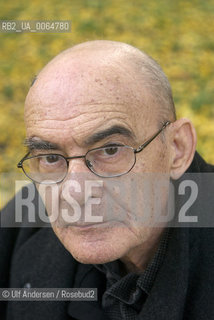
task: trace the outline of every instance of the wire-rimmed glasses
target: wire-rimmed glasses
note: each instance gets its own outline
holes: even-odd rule
[[[136,154],[142,151],[170,124],[170,121],[166,121],[161,128],[152,137],[137,148],[136,149],[130,146],[117,144],[110,144],[106,146],[92,149],[90,150],[84,155],[70,157],[66,157],[60,154],[50,153],[30,156],[30,151],[25,155],[18,164],[17,167],[22,169],[26,176],[36,183],[49,183],[47,184],[55,183],[59,183],[63,181],[67,175],[69,168],[69,160],[82,158],[89,170],[99,177],[108,178],[121,176],[128,173],[134,166],[136,162]]]

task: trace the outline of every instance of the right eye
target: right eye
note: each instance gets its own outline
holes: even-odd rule
[[[39,156],[38,159],[40,168],[41,167],[51,169],[55,169],[63,167],[65,165],[65,161],[64,158],[59,155],[53,154],[49,154],[51,155],[47,155]]]

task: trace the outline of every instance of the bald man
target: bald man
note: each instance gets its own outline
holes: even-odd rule
[[[94,319],[163,319],[214,319],[214,310],[212,301],[214,292],[210,283],[213,279],[213,230],[185,228],[169,228],[167,220],[156,219],[169,211],[170,182],[179,180],[186,172],[213,172],[214,167],[207,165],[196,152],[196,133],[191,121],[187,119],[176,120],[176,115],[170,85],[160,66],[151,58],[139,50],[127,44],[110,41],[92,41],[77,45],[61,53],[46,65],[36,78],[30,89],[26,99],[25,112],[27,154],[21,160],[18,165],[36,187],[35,207],[38,216],[41,209],[37,199],[42,199],[51,223],[51,228],[21,228],[1,230],[1,287],[30,288],[97,288],[97,301],[79,301],[3,302],[1,308],[1,319]],[[4,210],[4,216],[14,215],[16,200],[12,200]],[[161,200],[157,203],[157,194]]]

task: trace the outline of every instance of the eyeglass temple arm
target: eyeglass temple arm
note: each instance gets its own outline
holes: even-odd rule
[[[22,164],[25,159],[29,156],[30,152],[28,152],[20,161],[17,165],[18,168],[22,168]]]
[[[136,150],[135,148],[135,153],[137,153],[141,151],[149,144],[163,131],[163,130],[172,122],[168,121],[166,122],[165,122],[161,129],[153,136],[147,141],[139,147]]]

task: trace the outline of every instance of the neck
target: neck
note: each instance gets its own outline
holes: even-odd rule
[[[156,229],[151,229],[152,235],[150,235],[149,239],[145,241],[140,245],[130,250],[125,256],[120,259],[122,263],[121,266],[121,274],[124,275],[131,272],[140,273],[144,271],[154,256],[158,248],[162,234],[163,234],[164,229],[154,228]]]

